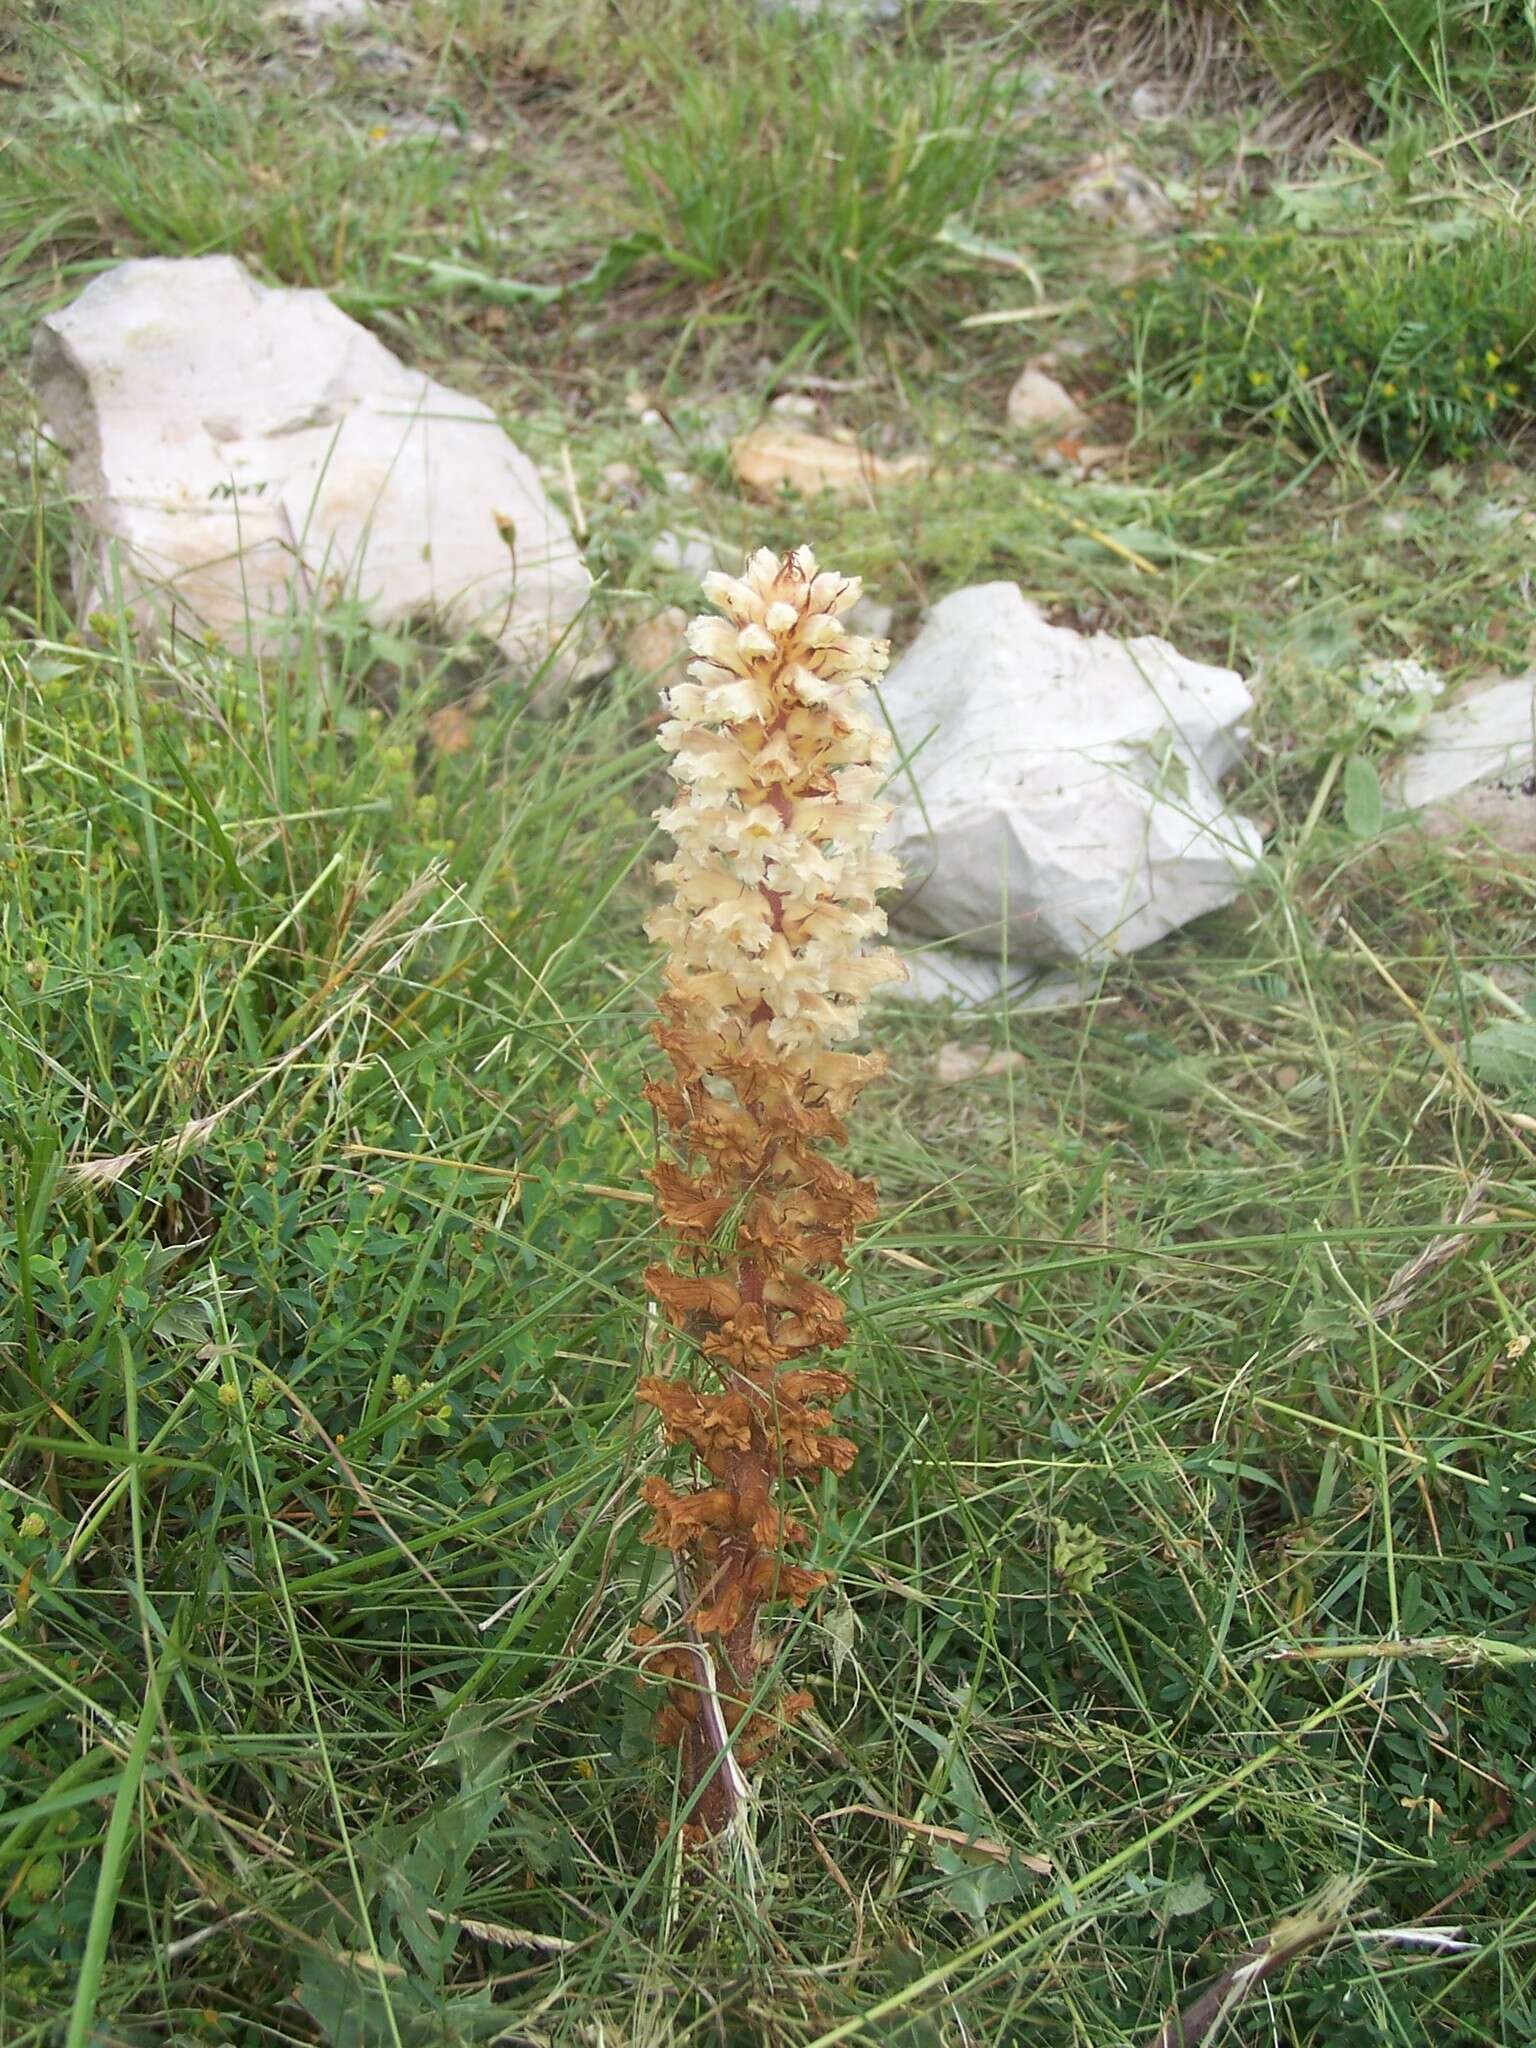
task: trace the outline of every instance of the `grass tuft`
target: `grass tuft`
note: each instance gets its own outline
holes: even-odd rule
[[[653,71],[664,106],[655,121],[637,124],[624,145],[624,166],[640,223],[657,236],[664,260],[685,279],[766,296],[813,340],[829,336],[856,350],[876,320],[914,322],[933,315],[942,278],[960,253],[945,230],[968,230],[998,160],[1011,91],[1002,67],[964,74],[952,58],[933,61],[881,45],[858,46],[828,28],[805,30],[788,21],[740,35],[717,63]]]

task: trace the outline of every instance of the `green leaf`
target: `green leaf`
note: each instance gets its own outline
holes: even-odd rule
[[[1368,198],[1358,180],[1347,182],[1326,178],[1308,183],[1279,183],[1273,188],[1271,196],[1281,219],[1303,231],[1338,225],[1361,211]]]
[[[935,242],[975,261],[989,264],[1033,277],[1033,268],[1028,259],[1013,247],[980,236],[957,220],[950,220],[933,238]]]
[[[548,284],[496,276],[462,263],[395,253],[394,262],[419,271],[439,293],[466,291],[492,303],[552,305],[577,292],[599,296],[624,281],[641,260],[661,252],[662,242],[654,233],[637,231],[615,239],[585,274],[564,284]]]
[[[1012,1867],[989,1859],[983,1860],[964,1850],[940,1844],[933,1849],[935,1866],[946,1875],[947,1882],[943,1888],[952,1905],[978,1925],[985,1926],[991,1911],[1016,1897],[1019,1889],[1017,1875]]]
[[[1158,1916],[1163,1922],[1197,1913],[1216,1901],[1217,1895],[1203,1874],[1196,1873],[1167,1885],[1158,1903]]]
[[[1362,756],[1353,755],[1345,762],[1342,778],[1344,823],[1353,837],[1364,840],[1376,837],[1381,831],[1385,815],[1385,805],[1379,777],[1373,764]]]
[[[1156,527],[1140,522],[1098,528],[1095,534],[1072,534],[1061,543],[1061,551],[1077,559],[1091,561],[1100,559],[1104,553],[1116,553],[1118,549],[1128,550],[1152,563],[1165,563],[1183,560],[1210,563],[1213,559],[1208,553],[1186,546]]]
[[[1470,1067],[1478,1079],[1524,1093],[1536,1091],[1536,1022],[1510,1020],[1497,1022],[1476,1033],[1471,1039],[1468,1050]]]
[[[233,845],[204,790],[178,751],[173,747],[167,750],[168,757],[188,796],[207,829],[228,882],[233,889],[248,891],[256,897],[263,893],[242,868]]]
[[[851,1603],[839,1586],[823,1613],[823,1627],[830,1641],[834,1682],[840,1679],[843,1668],[853,1651],[859,1631],[859,1625]]]

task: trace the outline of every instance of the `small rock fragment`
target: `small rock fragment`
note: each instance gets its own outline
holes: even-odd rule
[[[831,21],[844,26],[865,23],[887,23],[901,20],[906,10],[906,0],[757,0],[758,12],[768,16],[788,14],[804,21]]]
[[[903,483],[925,475],[930,467],[926,456],[916,453],[890,461],[850,444],[765,422],[738,440],[730,451],[733,471],[740,483],[750,490],[767,496],[791,487],[810,497],[825,491],[841,497],[867,497],[875,487]]]
[[[1078,432],[1088,425],[1087,415],[1059,382],[1038,366],[1030,365],[1023,369],[1008,394],[1007,407],[1008,425],[1017,430],[1036,435],[1047,432],[1057,435]]]
[[[934,1075],[942,1084],[950,1085],[1002,1075],[1025,1065],[1023,1054],[1014,1049],[993,1049],[985,1044],[968,1046],[950,1040],[941,1045],[934,1061]]]
[[[276,0],[265,10],[264,19],[303,29],[351,28],[371,23],[375,18],[371,0]]]
[[[1390,794],[1404,807],[1421,813],[1419,823],[1432,837],[1449,838],[1471,830],[1487,836],[1506,852],[1523,858],[1536,853],[1536,671],[1523,676],[1497,680],[1430,714],[1414,747],[1391,785]]]
[[[1163,233],[1175,223],[1176,211],[1166,195],[1153,179],[1126,160],[1112,155],[1094,155],[1081,166],[1067,191],[1067,204],[1082,217],[1122,230],[1143,239]]]
[[[684,575],[695,583],[712,571],[720,569],[739,570],[740,560],[716,538],[699,532],[663,529],[653,544],[650,553],[651,562],[663,571]]]
[[[669,687],[672,682],[684,680],[689,654],[685,640],[689,616],[681,607],[671,606],[634,627],[624,641],[625,662],[637,676],[653,680],[658,689]]]
[[[1181,91],[1171,82],[1148,81],[1136,86],[1129,98],[1129,112],[1134,120],[1145,123],[1161,122],[1171,117],[1177,111]]]
[[[473,721],[461,703],[449,703],[430,713],[427,722],[428,739],[432,750],[438,756],[452,756],[468,751],[474,743]]]
[[[413,75],[419,62],[413,53],[388,43],[379,43],[353,51],[352,62],[361,73],[384,79],[394,79]]]
[[[1039,452],[1038,459],[1042,468],[1076,477],[1083,477],[1121,462],[1127,454],[1126,445],[1117,443],[1094,444],[1080,441],[1075,434],[1068,433]]]
[[[480,129],[467,128],[450,119],[432,116],[419,110],[385,116],[367,130],[369,142],[385,146],[413,146],[462,148],[476,156],[487,155],[493,147],[492,139]]]

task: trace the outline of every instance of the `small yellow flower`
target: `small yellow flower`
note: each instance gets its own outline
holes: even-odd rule
[[[47,1523],[43,1516],[35,1511],[31,1511],[22,1520],[20,1526],[20,1535],[29,1540],[36,1540],[47,1534]]]
[[[1502,357],[1496,349],[1490,347],[1485,353],[1484,360],[1485,366],[1490,372],[1497,368],[1502,361]]]
[[[1505,1355],[1508,1360],[1515,1361],[1523,1357],[1531,1347],[1532,1339],[1531,1334],[1522,1332],[1510,1338],[1505,1348]]]
[[[396,1372],[390,1382],[390,1390],[397,1402],[403,1402],[408,1399],[413,1391],[412,1381],[404,1372]]]
[[[1295,372],[1299,378],[1305,380],[1310,374],[1309,366],[1305,360],[1298,358],[1294,364]]]
[[[223,1381],[217,1391],[217,1398],[221,1406],[228,1410],[234,1410],[240,1404],[240,1390],[236,1381]]]
[[[1381,387],[1381,392],[1383,396],[1390,399],[1396,396],[1398,388],[1394,381],[1388,379]]]

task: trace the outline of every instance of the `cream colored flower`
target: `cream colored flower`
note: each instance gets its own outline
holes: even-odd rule
[[[656,815],[675,843],[674,857],[656,871],[674,896],[647,928],[671,953],[676,984],[715,1016],[767,1014],[767,1038],[780,1048],[806,1051],[856,1036],[863,1003],[875,988],[903,973],[893,955],[863,949],[886,929],[875,895],[899,883],[899,867],[874,846],[891,813],[877,795],[892,750],[889,735],[868,709],[870,688],[886,665],[886,646],[848,631],[840,617],[860,596],[859,580],[819,571],[809,549],[781,557],[760,549],[739,578],[711,574],[703,588],[721,616],[701,615],[689,625],[690,678],[667,691],[668,720],[660,734],[680,795]]]

